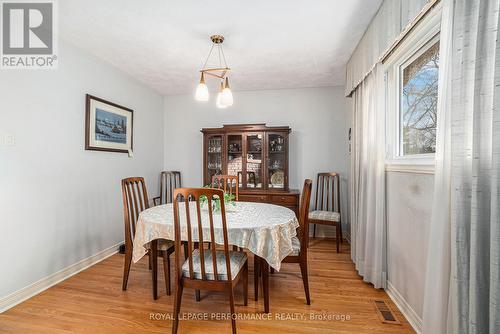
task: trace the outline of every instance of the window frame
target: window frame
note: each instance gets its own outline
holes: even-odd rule
[[[386,170],[408,172],[416,172],[429,173],[433,172],[435,161],[435,153],[410,154],[404,155],[401,132],[401,111],[402,73],[404,68],[420,56],[439,40],[440,43],[441,9],[440,5],[435,8],[422,19],[396,48],[384,63],[384,72],[386,107],[386,141],[387,145],[386,154]],[[440,84],[441,78],[439,78],[438,86]]]

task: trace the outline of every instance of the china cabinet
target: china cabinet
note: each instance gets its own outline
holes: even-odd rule
[[[282,205],[298,211],[299,191],[289,189],[289,161],[288,157],[289,147],[289,135],[291,130],[288,126],[270,127],[263,124],[239,124],[237,125],[225,125],[220,128],[206,128],[201,130],[204,135],[204,152],[203,163],[204,185],[211,185],[213,175],[234,175],[239,177],[239,201],[264,202]]]

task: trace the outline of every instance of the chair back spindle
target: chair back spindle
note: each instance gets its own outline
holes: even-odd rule
[[[229,194],[234,196],[236,201],[240,200],[239,199],[239,191],[238,193],[239,185],[239,180],[238,176],[228,175],[214,175],[212,178],[212,188],[221,189],[225,192],[223,193],[229,193]]]
[[[339,173],[319,173],[317,176],[317,181],[315,197],[315,206],[314,210],[323,211],[331,211],[340,212],[340,180]]]
[[[210,188],[194,189],[196,188],[179,188],[174,190],[174,224],[175,246],[175,257],[178,279],[182,279],[182,266],[184,261],[180,258],[181,240],[181,218],[185,219],[187,236],[187,243],[188,251],[189,279],[193,280],[197,279],[194,274],[194,265],[191,255],[197,246],[200,255],[200,260],[201,280],[206,281],[220,281],[217,265],[217,254],[215,234],[214,215],[212,203],[216,198],[220,200],[220,209],[223,237],[223,250],[224,254],[228,280],[232,279],[231,272],[228,240],[223,190]],[[207,269],[205,261],[205,252],[211,252],[214,280],[207,278]],[[208,220],[209,226],[205,226],[205,230],[210,229],[209,240],[205,240],[203,231],[204,229],[202,217],[206,217],[205,222]],[[207,201],[207,210],[201,209],[200,198],[206,197]],[[181,217],[181,210],[185,212],[184,217]],[[208,241],[208,249],[205,249],[205,245]],[[197,218],[193,219],[194,211]],[[197,240],[193,239],[197,233]]]
[[[160,175],[160,204],[167,204],[173,202],[173,193],[176,188],[182,187],[181,177],[181,173],[178,171],[163,171]]]
[[[144,178],[140,177],[132,177],[121,180],[124,212],[125,234],[125,248],[132,247],[132,243],[135,236],[137,222],[140,212],[149,208],[149,201],[145,184]]]

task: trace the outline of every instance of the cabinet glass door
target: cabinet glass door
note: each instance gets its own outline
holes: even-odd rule
[[[242,141],[243,136],[241,134],[235,135],[229,134],[227,137],[227,174],[230,175],[239,176],[239,187],[242,187],[242,183],[243,181],[241,175],[243,168],[243,139]]]
[[[222,149],[223,137],[219,135],[220,136],[212,136],[208,138],[207,153],[207,165],[208,175],[209,179],[207,180],[210,185],[213,175],[222,175]]]
[[[263,150],[263,134],[246,134],[246,183],[245,185],[247,189],[261,189],[263,186],[262,170]]]
[[[286,152],[285,137],[280,134],[269,134],[268,139],[268,189],[285,189],[285,179],[286,157]]]

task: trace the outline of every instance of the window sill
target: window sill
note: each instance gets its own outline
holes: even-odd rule
[[[388,172],[413,173],[418,174],[434,174],[435,170],[435,166],[434,163],[418,163],[420,164],[410,163],[393,162],[389,163],[386,163],[385,167],[385,171]]]

